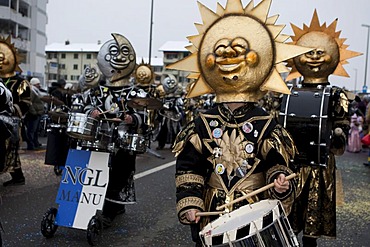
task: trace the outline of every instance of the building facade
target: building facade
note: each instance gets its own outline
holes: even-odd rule
[[[64,79],[68,83],[70,83],[76,87],[78,83],[79,78],[83,73],[87,66],[93,66],[97,64],[97,55],[102,45],[99,40],[96,44],[88,43],[71,43],[67,41],[64,43],[55,43],[46,46],[45,50],[47,59],[45,75],[47,84],[49,86],[60,79]],[[151,58],[151,65],[155,74],[155,82],[159,83],[161,78],[163,67],[163,63],[162,58]],[[148,58],[137,57],[136,61],[139,65],[141,62],[148,63]]]
[[[161,80],[163,80],[166,75],[171,74],[175,76],[180,84],[185,88],[187,84],[190,80],[187,77],[189,73],[182,71],[166,69],[166,66],[170,64],[174,63],[190,55],[190,53],[185,47],[189,45],[190,43],[182,41],[168,41],[160,47],[159,50],[163,52],[163,67],[162,76]]]
[[[29,77],[38,77],[44,85],[45,66],[46,62],[45,53],[45,47],[47,43],[46,31],[47,17],[46,7],[49,0],[0,0],[0,35],[4,38],[11,36],[11,42],[14,44],[22,58],[22,60],[19,66],[22,70],[22,75]]]

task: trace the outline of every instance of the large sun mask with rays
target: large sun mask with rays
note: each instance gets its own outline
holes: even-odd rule
[[[316,48],[311,51],[293,59],[294,63],[292,70],[287,79],[290,80],[301,76],[305,77],[303,82],[313,84],[325,83],[329,82],[328,77],[332,74],[349,77],[342,65],[347,63],[347,59],[360,55],[360,53],[347,50],[348,45],[344,45],[345,39],[339,38],[340,32],[336,32],[337,19],[326,28],[326,24],[320,25],[316,10],[315,10],[309,28],[305,24],[303,29],[300,29],[291,23],[295,35],[292,38],[294,44],[306,47]]]
[[[20,72],[22,71],[18,65],[20,60],[20,58],[17,53],[15,46],[11,43],[10,36],[9,36],[5,39],[1,37],[0,38],[0,77],[4,78],[8,78],[13,76],[17,73],[15,72]]]
[[[284,25],[275,25],[278,16],[267,17],[272,0],[262,0],[256,7],[253,0],[245,8],[240,0],[228,0],[224,9],[219,3],[216,13],[198,2],[199,8],[202,16],[203,24],[196,24],[199,35],[187,37],[192,44],[186,48],[193,54],[178,62],[168,66],[168,68],[192,72],[188,78],[197,80],[189,92],[188,97],[194,97],[210,93],[215,93],[217,97],[217,102],[256,102],[269,91],[284,93],[290,93],[279,73],[287,70],[282,62],[295,56],[308,52],[312,48],[305,48],[294,45],[283,44],[289,36],[280,34]]]

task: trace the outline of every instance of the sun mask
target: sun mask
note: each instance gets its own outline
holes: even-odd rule
[[[167,68],[193,72],[187,77],[196,80],[187,97],[194,97],[209,93],[216,93],[217,102],[256,102],[269,91],[289,94],[290,92],[281,77],[279,73],[287,70],[281,62],[309,51],[313,49],[283,43],[288,37],[280,33],[285,26],[275,24],[277,16],[267,17],[272,0],[263,0],[256,7],[253,0],[247,6],[243,7],[241,0],[228,0],[225,8],[219,4],[215,13],[198,2],[199,8],[202,16],[203,24],[196,24],[199,35],[187,37],[192,44],[186,48],[193,54],[174,64],[167,66]]]
[[[314,84],[327,83],[329,75],[333,74],[335,75],[349,77],[349,76],[342,65],[347,63],[347,59],[360,55],[362,53],[347,50],[348,45],[344,44],[345,39],[339,38],[340,32],[336,31],[337,19],[327,27],[326,24],[320,25],[318,16],[315,9],[310,26],[305,25],[302,30],[291,23],[295,36],[292,36],[293,43],[301,46],[315,48],[311,51],[293,59],[294,63],[291,72],[286,80],[291,80],[298,77],[303,76],[305,83]]]

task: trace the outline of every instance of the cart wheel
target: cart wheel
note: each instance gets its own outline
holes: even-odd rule
[[[99,243],[99,242],[101,238],[103,226],[102,228],[102,222],[99,218],[98,216],[93,216],[90,220],[88,224],[87,231],[87,237],[88,243],[92,246],[94,246]]]
[[[55,220],[57,212],[57,209],[55,208],[50,208],[44,215],[42,220],[41,223],[41,232],[44,237],[49,238],[53,237],[58,227],[59,226],[55,224]]]
[[[55,165],[54,168],[54,173],[58,176],[60,176],[62,174],[63,170],[63,168],[59,167],[61,166]]]

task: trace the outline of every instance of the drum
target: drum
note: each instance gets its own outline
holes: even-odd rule
[[[279,115],[279,121],[282,126],[288,130],[293,137],[294,141],[299,153],[295,158],[295,163],[298,165],[325,166],[328,156],[330,144],[330,136],[332,127],[328,117],[330,114],[329,104],[331,91],[331,87],[319,87],[315,88],[302,88],[296,87],[292,88],[291,95],[285,95],[283,98]]]
[[[114,145],[112,142],[112,138],[113,128],[112,128],[105,124],[99,126],[94,140],[83,140],[81,144],[81,145],[83,149],[87,149],[93,151],[97,151],[112,152],[114,149]]]
[[[55,124],[51,124],[48,126],[47,133],[47,147],[45,155],[45,164],[49,165],[60,166],[64,166],[65,164],[69,148],[70,148],[68,135],[66,133],[66,127],[65,125]]]
[[[223,246],[227,247],[232,246],[243,246],[258,247],[262,246],[271,247],[300,246],[286,216],[282,205],[279,200],[263,200],[253,204],[243,206],[238,209],[223,215],[206,225],[199,234],[203,242],[203,246]]]
[[[145,152],[148,146],[148,140],[143,135],[137,134],[129,134],[126,130],[126,126],[118,126],[116,131],[118,136],[117,141],[118,146],[128,151],[142,152],[143,153]]]
[[[94,141],[96,136],[96,132],[99,122],[98,120],[88,116],[88,115],[83,113],[79,113],[71,112],[73,113],[69,113],[67,130],[67,134],[73,138],[81,140],[92,141]]]

